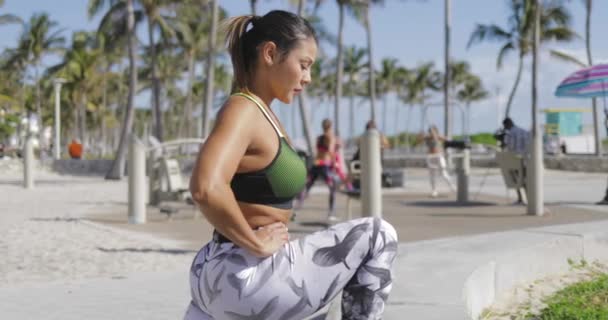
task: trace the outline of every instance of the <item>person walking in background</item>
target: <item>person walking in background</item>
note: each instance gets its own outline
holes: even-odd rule
[[[380,136],[381,160],[383,163],[384,156],[383,158],[384,150],[390,148],[391,146],[389,141],[386,137],[382,132],[379,132]],[[357,149],[352,159],[354,161],[360,160],[360,156],[362,137],[359,137],[357,141]],[[374,120],[369,120],[366,124],[365,129],[366,131],[370,129],[378,129]]]
[[[384,150],[390,148],[391,146],[389,141],[383,133],[379,131],[380,139],[380,151],[381,161],[382,167],[384,162]],[[363,136],[360,136],[357,140],[357,150],[353,156],[351,161],[360,161],[361,157],[361,145],[363,140]],[[366,131],[372,129],[377,129],[376,124],[374,120],[369,120],[366,124],[365,129]],[[383,172],[381,180],[382,180],[382,186],[389,185],[389,176]],[[360,189],[360,177],[356,177],[358,178],[353,179],[354,181],[353,185],[355,189]]]
[[[308,196],[309,191],[320,176],[329,189],[329,196],[328,221],[338,221],[335,212],[335,195],[337,188],[338,175],[336,173],[336,159],[337,137],[333,134],[332,121],[329,119],[324,119],[322,122],[323,133],[317,137],[316,144],[316,153],[312,168],[308,173],[306,186],[304,191],[300,196],[298,200],[297,208],[300,208],[304,199]]]
[[[525,184],[526,178],[526,169],[527,159],[529,152],[530,136],[530,132],[515,125],[511,118],[508,117],[503,120],[504,133],[503,140],[503,146],[505,150],[518,154],[521,158],[523,174],[523,191],[525,192],[526,188]],[[516,204],[524,204],[521,187],[516,189],[518,199]]]
[[[343,187],[348,191],[353,191],[354,189],[351,180],[346,171],[347,166],[344,159],[343,152],[343,145],[342,140],[338,137],[336,137],[334,166],[334,171],[339,179]]]
[[[79,141],[78,139],[73,139],[69,145],[68,146],[68,152],[69,154],[72,159],[81,159],[83,154],[83,146]]]
[[[342,319],[381,319],[392,286],[392,266],[397,254],[398,242],[396,230],[383,219],[367,217],[336,224],[329,228],[290,241],[287,226],[292,210],[293,200],[307,185],[306,165],[292,146],[280,122],[270,107],[275,98],[289,105],[311,80],[311,66],[316,59],[317,45],[315,33],[308,21],[292,13],[284,11],[272,11],[263,16],[240,16],[228,20],[226,37],[234,71],[233,91],[219,111],[213,129],[200,149],[190,180],[190,190],[194,201],[214,228],[213,237],[195,256],[189,271],[191,298],[184,319],[189,320],[232,319],[304,319],[329,303],[338,293],[342,292]],[[329,129],[317,145],[325,153],[317,159],[333,161],[334,137]],[[323,128],[332,127],[326,121]]]
[[[446,163],[443,152],[442,144],[447,139],[440,135],[436,126],[435,125],[431,125],[428,130],[428,134],[424,135],[422,132],[417,136],[416,144],[424,142],[427,148],[427,166],[429,170],[429,174],[431,189],[431,197],[438,197],[437,182],[437,175],[439,174],[448,185],[451,191],[455,192],[455,187],[447,171]]]

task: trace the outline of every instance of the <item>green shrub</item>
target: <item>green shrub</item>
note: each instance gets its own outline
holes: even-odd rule
[[[540,315],[532,318],[534,319],[551,320],[593,320],[608,319],[608,274],[601,274],[593,280],[577,283],[561,290],[546,300],[547,307],[542,310]]]

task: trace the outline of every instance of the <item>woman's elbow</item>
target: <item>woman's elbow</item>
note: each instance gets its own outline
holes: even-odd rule
[[[214,192],[217,188],[217,184],[209,180],[203,179],[196,179],[192,178],[190,182],[189,190],[192,196],[194,202],[199,205],[204,205],[209,202],[209,198]]]

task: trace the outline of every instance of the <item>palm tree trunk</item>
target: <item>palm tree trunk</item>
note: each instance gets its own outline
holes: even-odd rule
[[[334,112],[335,132],[338,137],[340,134],[339,115],[340,107],[340,103],[342,95],[342,83],[344,63],[343,43],[344,15],[344,5],[343,0],[337,0],[339,8],[339,22],[337,46],[337,64],[336,75],[335,108]]]
[[[107,141],[107,133],[105,119],[106,121],[105,113],[107,110],[107,75],[111,68],[111,64],[107,63],[103,74],[102,102],[102,112],[100,121],[101,151],[101,156],[104,157],[107,151],[106,148],[108,144]]]
[[[298,3],[297,11],[299,15],[303,17],[304,15],[304,4],[305,0],[299,0]]]
[[[306,89],[304,88],[298,98],[300,113],[302,124],[302,129],[306,142],[308,155],[314,156],[313,140],[313,136],[311,130],[309,109],[307,104],[308,100]],[[304,4],[305,0],[299,0],[298,5],[298,15],[304,16]]]
[[[399,131],[398,127],[399,129],[400,117],[399,119],[400,113],[400,109],[398,105],[396,105],[396,109],[394,119],[394,134],[398,139]]]
[[[79,127],[81,122],[80,121],[81,114],[80,109],[80,103],[78,100],[74,99],[73,103],[75,103],[77,107],[73,109],[73,117],[74,115],[73,123],[71,131],[72,131],[72,137],[73,139],[78,138],[80,139],[80,132]]]
[[[127,42],[129,58],[129,86],[127,104],[124,120],[122,128],[118,150],[110,170],[106,175],[106,179],[121,179],[124,172],[126,158],[127,142],[133,126],[134,110],[134,98],[137,85],[136,52],[136,38],[134,32],[134,15],[133,0],[127,0],[127,10],[128,14],[127,23],[128,29],[127,38]]]
[[[349,96],[349,139],[353,139],[355,135],[354,112],[355,114],[354,91],[354,77],[353,73],[350,73],[349,78],[349,90],[348,88]]]
[[[518,69],[514,85],[512,89],[508,99],[505,113],[505,117],[509,117],[510,112],[510,108],[515,94],[517,90],[518,85],[520,81],[523,67],[523,60],[524,56],[520,55],[518,65]]]
[[[410,125],[412,117],[411,114],[414,107],[413,105],[409,105],[408,111],[407,114],[407,118],[405,122],[405,130],[404,128],[405,137],[407,145],[407,150],[410,151],[411,151],[411,143],[409,133]]]
[[[38,134],[39,148],[42,149],[42,132],[44,128],[43,127],[43,120],[41,106],[41,92],[39,72],[39,63],[37,60],[35,63],[35,71],[36,93],[36,111],[38,118]]]
[[[179,138],[183,137],[183,131],[185,130],[187,136],[191,135],[191,123],[190,118],[192,115],[192,90],[194,79],[194,69],[195,59],[194,52],[190,51],[188,54],[188,74],[187,93],[182,117],[180,117],[178,129],[178,136]]]
[[[250,0],[250,2],[251,14],[255,16],[256,14],[256,6],[257,0]]]
[[[445,31],[444,38],[444,63],[445,65],[444,82],[444,135],[446,139],[450,139],[452,134],[452,114],[449,102],[450,88],[451,84],[450,83],[451,74],[450,65],[450,27],[451,29],[450,13],[451,9],[450,8],[451,3],[450,0],[445,0],[445,10],[444,27]]]
[[[592,0],[585,0],[586,10],[585,36],[587,59],[588,65],[591,66],[593,65],[591,50],[591,22]],[[599,129],[599,120],[597,104],[597,98],[592,98],[593,123],[595,146],[595,155],[599,157],[602,155],[602,146]]]
[[[20,99],[19,103],[20,103],[19,111],[20,121],[18,121],[17,128],[17,141],[19,146],[23,145],[22,144],[21,134],[24,129],[23,126],[22,126],[21,122],[21,118],[25,115],[29,115],[29,114],[26,109],[25,104],[26,85],[25,78],[25,73],[24,73],[21,86],[20,89]],[[28,118],[28,127],[24,130],[29,130],[29,117]],[[28,135],[30,133],[26,131]]]
[[[297,137],[297,124],[296,126],[297,118],[297,114],[298,110],[295,108],[290,108],[291,116],[291,137],[292,139],[296,139]]]
[[[218,0],[212,0],[210,5],[212,10],[212,20],[209,38],[209,50],[207,58],[207,68],[205,98],[205,103],[203,107],[202,128],[203,137],[207,137],[210,131],[209,124],[209,118],[210,110],[213,104],[214,96],[214,83],[215,51],[217,34],[218,20]]]
[[[157,73],[157,55],[154,37],[154,26],[153,21],[149,15],[148,18],[148,34],[151,57],[151,69],[153,101],[153,117],[155,121],[154,130],[156,138],[161,142],[163,141],[163,135],[162,118],[160,104],[160,84]]]
[[[368,56],[369,83],[370,99],[371,115],[371,120],[375,121],[376,117],[376,110],[375,106],[376,94],[375,75],[373,63],[373,51],[370,17],[370,4],[367,4],[365,22],[365,27],[367,36]]]
[[[300,111],[302,122],[302,128],[304,136],[306,141],[308,154],[312,156],[314,155],[314,151],[313,144],[314,139],[312,133],[310,123],[310,117],[308,105],[308,98],[307,91],[303,90],[298,98],[299,102]]]
[[[81,98],[79,111],[80,113],[80,121],[78,126],[79,130],[78,135],[82,144],[86,146],[87,144],[87,138],[85,134],[86,122],[86,109],[87,99],[84,88],[83,91]]]
[[[382,129],[385,133],[388,133],[388,129],[387,120],[388,122],[387,116],[388,100],[387,98],[388,92],[383,95],[383,110]]]

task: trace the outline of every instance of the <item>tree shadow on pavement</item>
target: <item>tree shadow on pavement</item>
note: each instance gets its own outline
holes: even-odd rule
[[[524,213],[498,213],[500,214],[494,213],[438,213],[436,214],[429,214],[428,216],[438,217],[453,218],[504,218],[525,217],[533,217]]]
[[[70,179],[62,180],[40,179],[34,179],[34,188],[37,186],[71,186],[77,184],[91,184],[95,182],[84,180],[74,180]],[[25,181],[21,180],[3,180],[5,181],[0,181],[0,185],[12,186],[19,187],[23,187]]]
[[[81,218],[61,217],[55,217],[53,218],[34,218],[28,219],[32,221],[45,222],[78,222],[83,220]]]
[[[438,208],[447,207],[478,207],[497,206],[498,204],[496,203],[480,201],[471,201],[464,203],[460,203],[456,201],[450,200],[445,201],[401,201],[402,205],[410,206],[429,207],[440,207]]]
[[[124,252],[141,253],[155,253],[172,254],[176,255],[189,254],[196,253],[196,250],[172,249],[162,249],[140,248],[120,248],[122,249],[115,248],[111,248],[97,247],[98,250],[107,253],[120,253]]]

